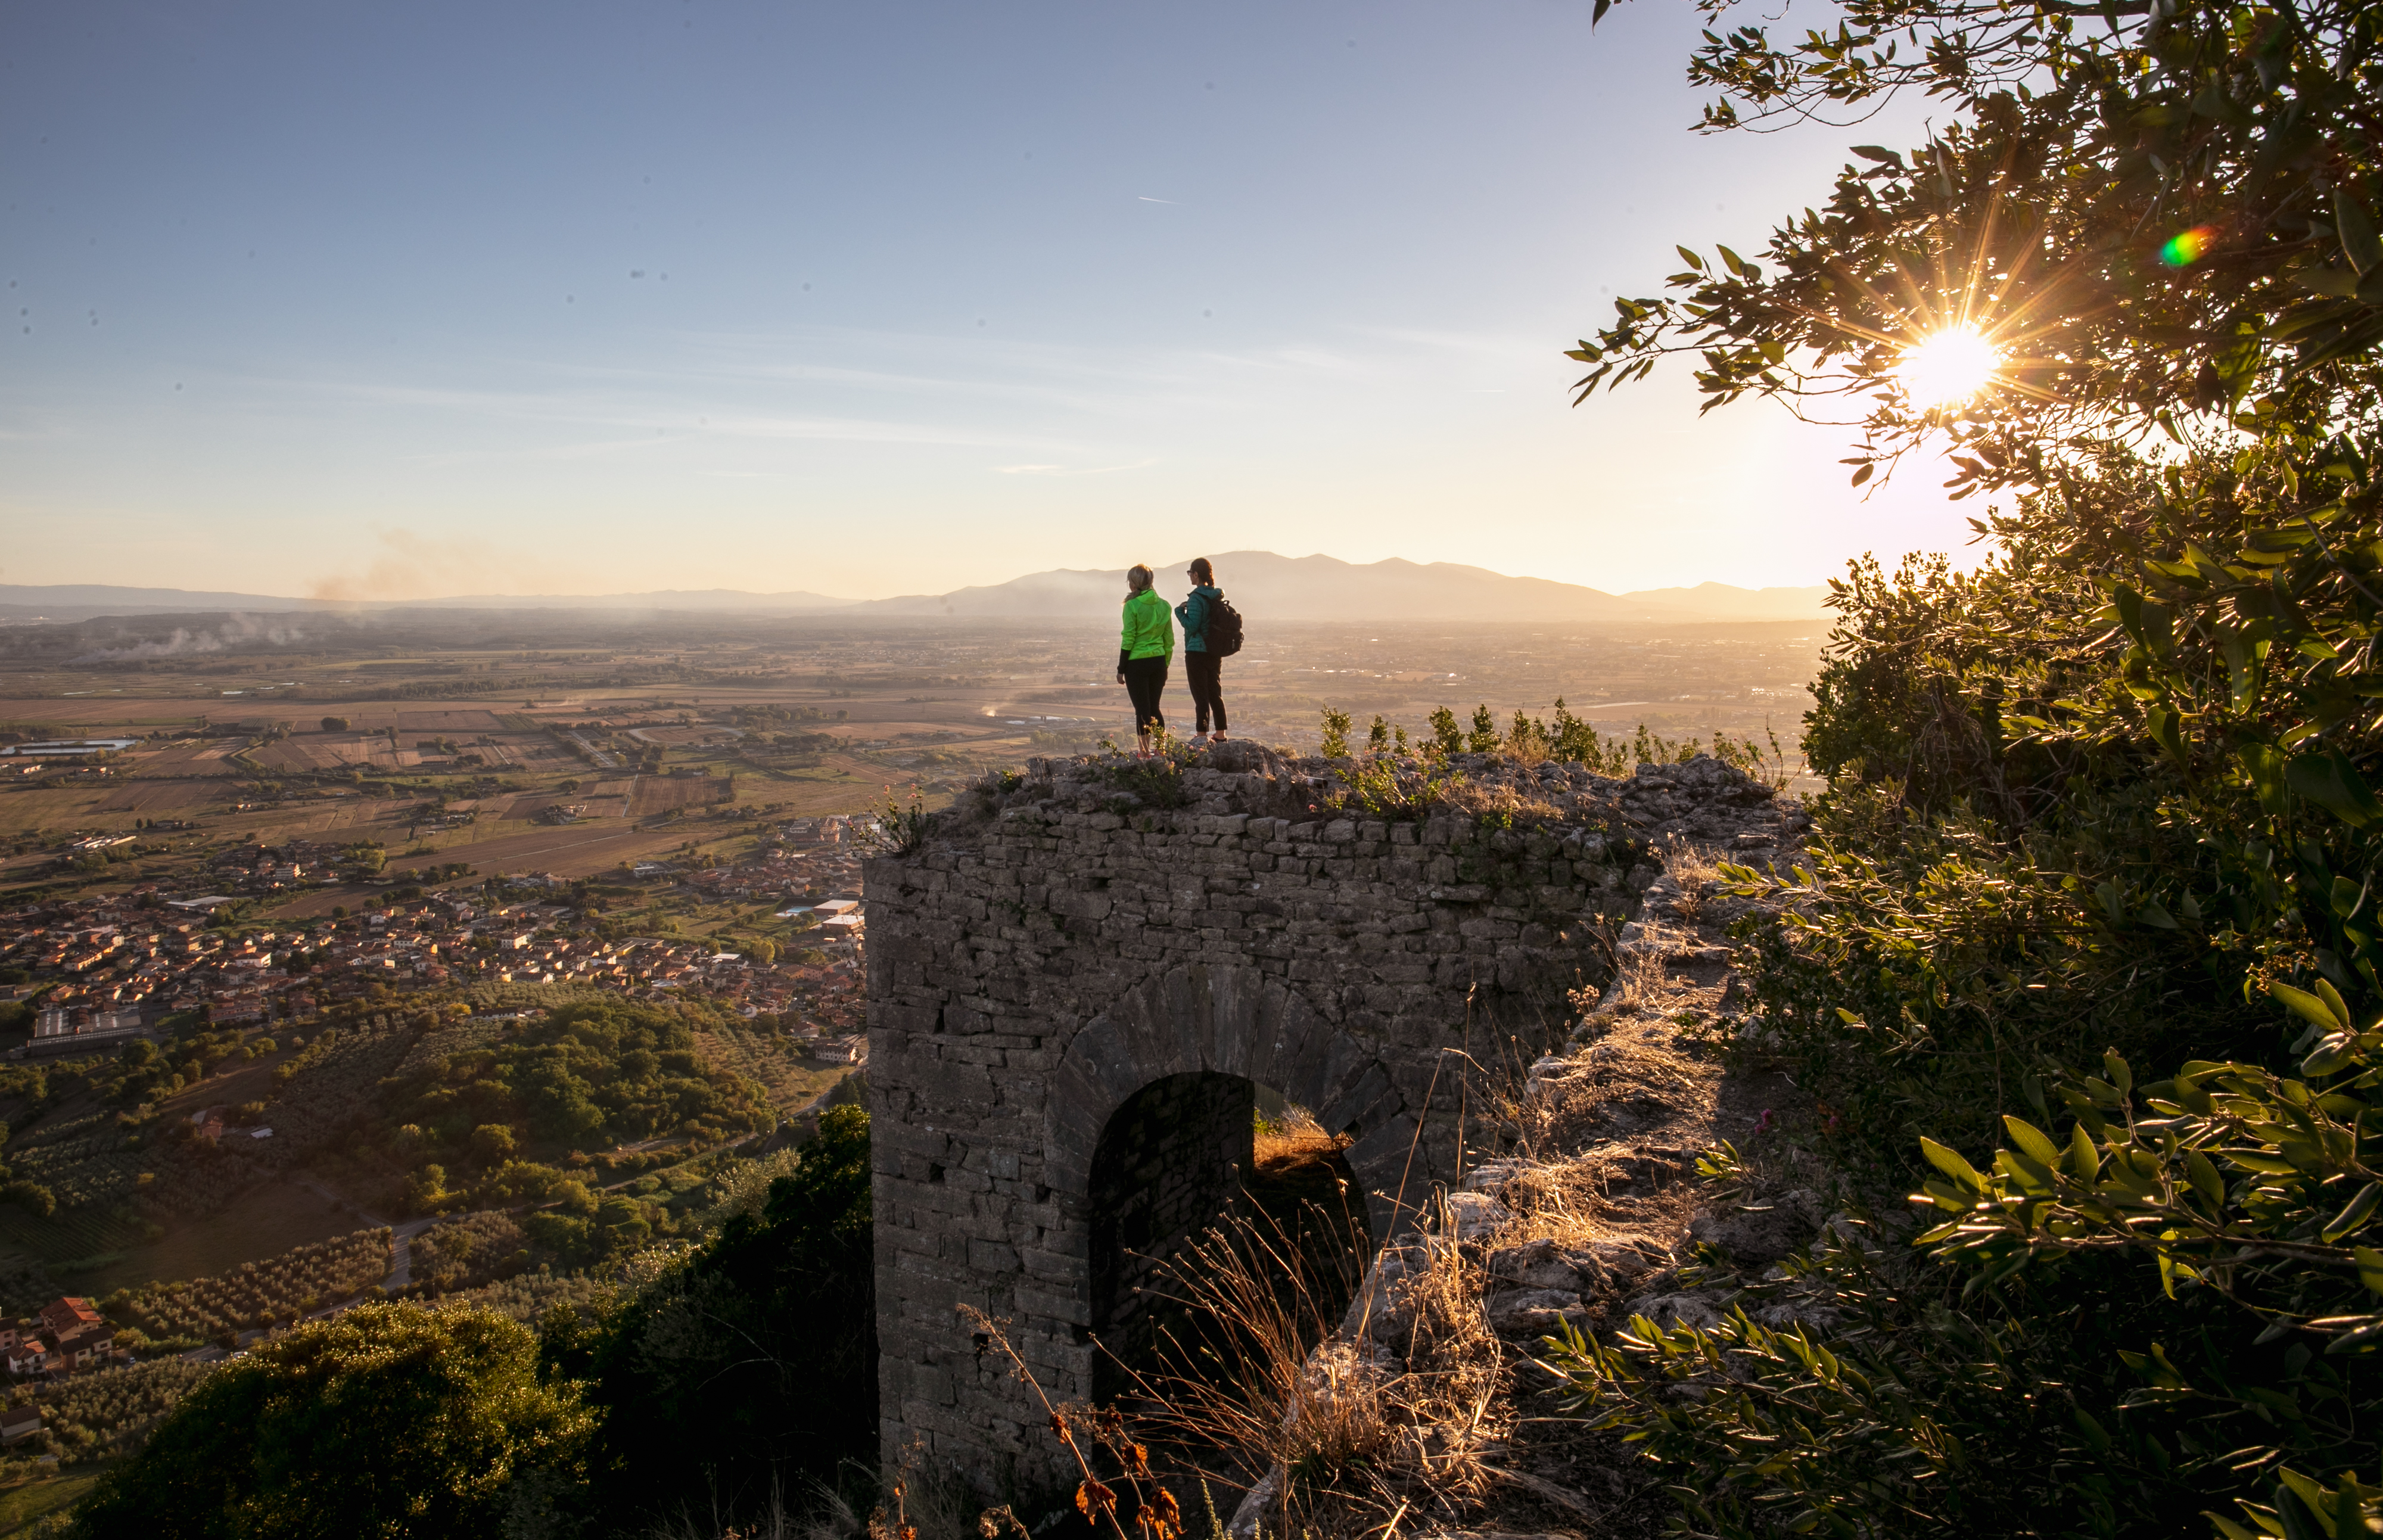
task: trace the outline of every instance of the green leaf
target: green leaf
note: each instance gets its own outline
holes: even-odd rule
[[[1675,247],[1684,261],[1691,267],[1699,272],[1704,270],[1705,263],[1699,254],[1683,245]]]
[[[2383,1296],[2383,1250],[2366,1247],[2353,1248],[2353,1256],[2362,1285],[2374,1293]]]
[[[2093,1139],[2081,1121],[2072,1126],[2068,1161],[2070,1173],[2081,1182],[2091,1183],[2098,1175],[2100,1155]]]
[[[2327,1002],[2316,995],[2276,980],[2270,983],[2268,992],[2272,998],[2312,1023],[2330,1030],[2348,1030],[2351,1025],[2346,1012],[2337,1016]]]
[[[2326,1227],[2323,1238],[2325,1244],[2333,1244],[2341,1238],[2356,1231],[2374,1214],[2379,1201],[2383,1201],[2383,1182],[2371,1182],[2354,1196]]]
[[[2303,1076],[2314,1079],[2334,1075],[2359,1059],[2355,1041],[2343,1034],[2333,1034],[2301,1060],[2299,1067]]]
[[[2245,744],[2237,748],[2237,758],[2258,797],[2263,810],[2271,815],[2281,815],[2289,807],[2283,756],[2272,746],[2265,744]]]
[[[2330,1528],[2332,1496],[2322,1485],[2286,1465],[2278,1469],[2278,1474],[2283,1484],[2313,1515]]]
[[[2189,1178],[2196,1193],[2202,1197],[2213,1216],[2222,1212],[2226,1198],[2226,1185],[2213,1163],[2198,1149],[2186,1151],[2185,1162]]]
[[[1988,1191],[1988,1181],[1967,1160],[1957,1152],[1931,1139],[1924,1137],[1920,1140],[1923,1155],[1936,1168],[1957,1182],[1979,1193]]]
[[[2081,1407],[2072,1407],[2072,1419],[2096,1453],[2105,1453],[2112,1448],[2112,1439],[2105,1427]]]
[[[2104,1063],[2105,1073],[2121,1098],[2130,1093],[2132,1088],[2131,1071],[2128,1062],[2114,1051],[2107,1051],[2105,1055]]]
[[[2362,276],[2383,263],[2383,240],[2379,240],[2374,216],[2352,192],[2350,183],[2338,183],[2334,190],[2336,225],[2344,255]]]
[[[2015,1144],[2041,1166],[2056,1169],[2062,1164],[2062,1153],[2059,1148],[2046,1134],[2023,1119],[2006,1114],[2002,1119]]]
[[[2291,792],[2325,808],[2354,828],[2364,828],[2383,819],[2383,809],[2359,772],[2346,757],[2339,753],[2313,752],[2293,758],[2285,775]]]

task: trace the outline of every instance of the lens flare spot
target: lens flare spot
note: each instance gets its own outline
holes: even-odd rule
[[[1988,383],[2000,362],[1994,348],[1973,326],[1958,325],[1935,332],[1906,351],[1895,373],[1907,395],[1922,406],[1952,405],[1969,400]]]
[[[2201,260],[2216,243],[2216,232],[2214,227],[2203,226],[2181,232],[2165,242],[2161,249],[2160,261],[2172,267],[2185,267]]]

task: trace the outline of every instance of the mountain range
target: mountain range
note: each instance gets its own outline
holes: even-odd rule
[[[1821,619],[1826,585],[1747,589],[1717,583],[1621,593],[1447,562],[1417,563],[1396,558],[1360,565],[1320,555],[1294,559],[1260,550],[1215,555],[1219,585],[1242,612],[1296,622],[1394,622],[1605,623]],[[0,585],[0,617],[17,622],[84,620],[105,615],[468,609],[738,612],[867,618],[1096,619],[1113,614],[1126,591],[1124,571],[1058,569],[945,593],[856,601],[800,591],[671,590],[590,596],[471,596],[362,603],[276,596],[84,585]],[[1185,560],[1158,566],[1158,589],[1170,598],[1186,587]]]

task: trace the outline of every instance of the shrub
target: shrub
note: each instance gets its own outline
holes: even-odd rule
[[[592,1398],[605,1409],[599,1497],[613,1512],[649,1513],[669,1500],[643,1472],[676,1472],[672,1485],[707,1491],[726,1514],[754,1512],[801,1476],[831,1481],[840,1460],[873,1458],[876,1423],[873,1263],[867,1114],[847,1105],[828,1110],[792,1173],[773,1179],[759,1213],[734,1212],[712,1240],[679,1260],[599,1324],[574,1317],[549,1334],[549,1358],[557,1369],[593,1376]]]
[[[1807,876],[1772,892],[1785,918],[1746,937],[1760,1009],[1746,1046],[1802,1070],[1838,1188],[1878,1212],[1917,1184],[1936,1221],[1917,1245],[1825,1253],[1806,1280],[1845,1320],[1788,1333],[1757,1309],[1712,1332],[1631,1330],[1564,1349],[1583,1397],[1663,1461],[1698,1532],[2162,1534],[2348,1534],[2383,1525],[2369,1432],[2383,1411],[2383,1231],[2374,1092],[2383,1044],[2383,953],[2373,876],[2383,864],[2383,724],[2371,699],[2383,613],[2383,401],[2372,132],[2337,84],[2369,68],[2372,9],[2323,0],[2253,48],[2254,12],[2216,5],[2008,31],[1997,6],[1873,7],[1850,33],[1709,32],[1695,69],[1731,94],[1708,121],[1874,108],[1906,83],[1940,97],[1949,117],[1913,154],[1861,145],[1827,206],[1776,228],[1764,265],[1686,253],[1677,299],[1618,302],[1616,323],[1580,348],[1584,393],[1694,351],[1710,405],[1742,395],[1866,397],[1857,484],[1924,440],[1952,441],[1957,492],[2006,495],[1975,524],[1991,554],[1967,574],[1937,558],[1856,564],[1845,581],[1804,748],[1829,781]],[[2026,343],[1964,402],[1925,400],[1901,369],[1925,328],[1973,318],[1992,334],[2025,316]],[[2155,269],[2151,228],[2179,231],[2163,265],[2179,276],[2213,239],[2227,254],[2186,278]],[[1899,61],[1875,45],[1914,23],[1933,41]],[[1846,277],[1894,269],[1913,280],[1893,294]]]
[[[505,1532],[509,1485],[536,1471],[575,1481],[592,1423],[574,1386],[540,1381],[534,1334],[494,1310],[364,1305],[330,1321],[305,1326],[217,1370],[158,1427],[141,1454],[105,1475],[76,1513],[76,1532],[95,1540],[122,1536],[153,1540],[239,1534],[427,1534],[494,1537]]]

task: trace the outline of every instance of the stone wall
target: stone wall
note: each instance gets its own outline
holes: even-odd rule
[[[998,1318],[1055,1402],[1091,1396],[1102,1325],[1095,1277],[1123,1264],[1094,1253],[1123,1224],[1094,1193],[1098,1148],[1115,1113],[1146,1087],[1171,1075],[1270,1086],[1354,1140],[1348,1152],[1377,1239],[1404,1229],[1455,1163],[1455,1106],[1468,1061],[1452,1049],[1491,1058],[1511,1033],[1531,1047],[1562,1027],[1565,996],[1601,967],[1597,922],[1620,923],[1633,890],[1653,879],[1616,785],[1563,765],[1520,772],[1521,828],[1511,797],[1484,813],[1443,807],[1409,820],[1308,813],[1332,805],[1331,768],[1233,744],[1178,780],[1080,761],[1037,764],[1025,780],[970,795],[920,851],[867,866],[870,1053],[884,1458],[924,1458],[964,1473],[988,1493],[1059,1482],[1062,1458],[1033,1399],[954,1313],[965,1302]],[[1727,771],[1728,795],[1768,795]]]

